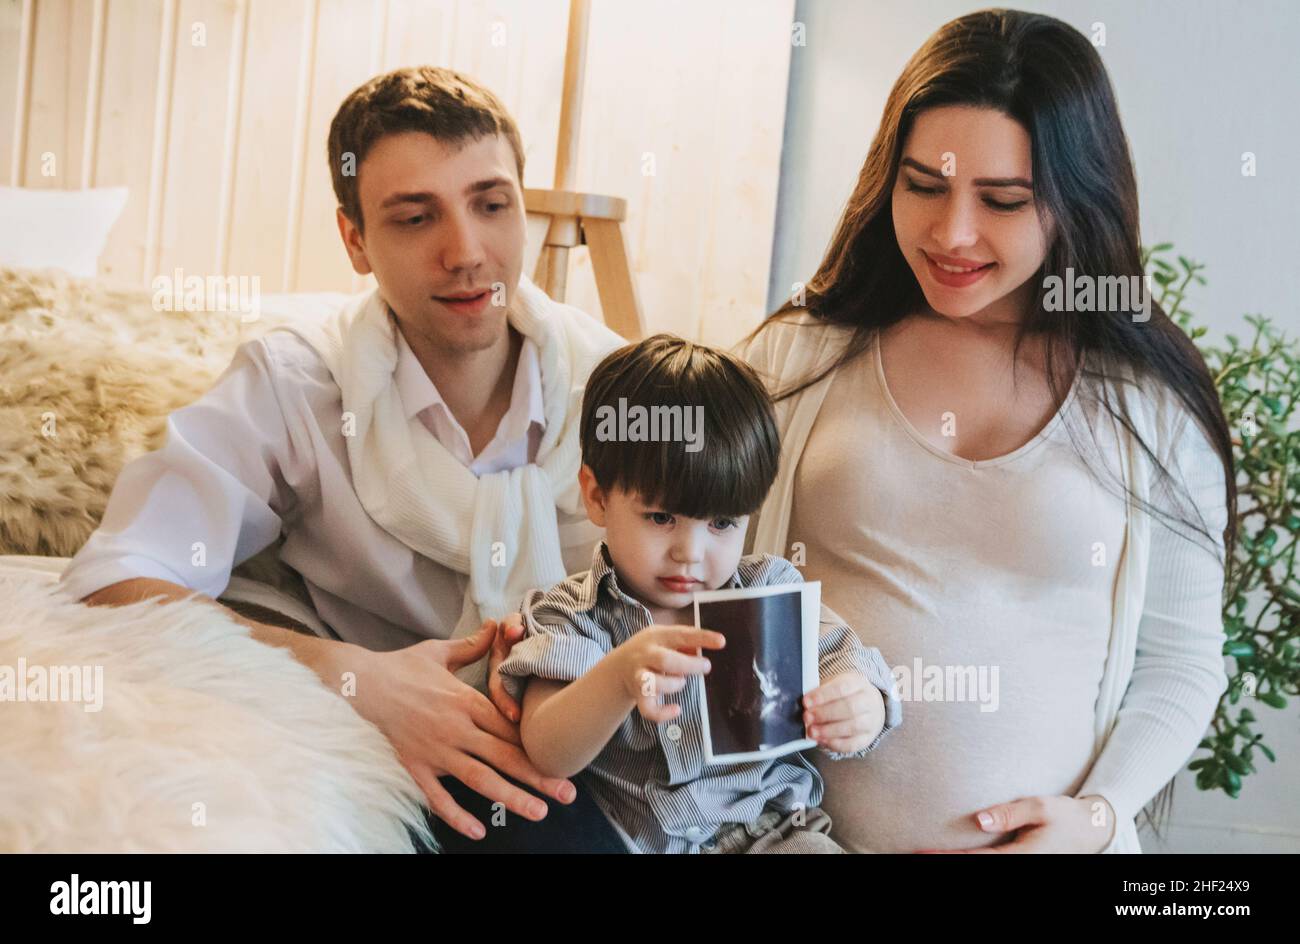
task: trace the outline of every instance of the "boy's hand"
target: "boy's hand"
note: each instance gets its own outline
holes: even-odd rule
[[[719,633],[687,626],[651,626],[638,632],[614,650],[610,655],[619,660],[619,674],[627,693],[636,703],[637,710],[648,720],[659,723],[671,720],[680,714],[680,705],[659,703],[659,696],[680,691],[686,686],[686,676],[707,674],[711,667],[708,659],[699,654],[700,648],[719,649],[725,646],[725,637]]]
[[[832,677],[804,696],[804,720],[809,736],[826,749],[840,753],[852,753],[867,747],[877,737],[884,726],[885,708],[882,693],[859,672],[847,672]]]

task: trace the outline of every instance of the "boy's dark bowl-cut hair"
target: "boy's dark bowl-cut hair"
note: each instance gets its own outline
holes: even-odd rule
[[[667,334],[658,334],[612,352],[597,365],[587,382],[582,409],[580,438],[583,460],[603,490],[621,489],[670,514],[695,518],[736,517],[754,513],[766,498],[777,473],[780,448],[772,402],[757,372],[731,354]],[[643,437],[654,432],[648,417],[657,417],[660,441],[635,440],[623,433],[637,434],[631,422],[638,414],[647,418]],[[690,442],[686,441],[686,411],[691,410]]]

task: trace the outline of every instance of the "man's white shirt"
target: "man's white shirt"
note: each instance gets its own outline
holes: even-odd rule
[[[397,388],[408,418],[416,415],[451,454],[477,476],[518,467],[534,460],[546,424],[538,352],[534,342],[525,338],[520,349],[509,409],[500,422],[494,437],[476,457],[473,453],[467,433],[455,418],[409,346],[399,329],[396,333],[398,360],[394,375]]]
[[[66,593],[78,599],[116,582],[139,577],[162,579],[218,598],[226,589],[232,569],[286,533],[280,559],[303,576],[317,613],[338,638],[380,651],[401,648],[429,638],[449,639],[460,616],[469,578],[412,551],[369,518],[354,490],[347,453],[340,391],[328,369],[308,344],[289,332],[275,332],[241,346],[230,365],[205,396],[169,416],[164,447],[128,463],[116,482],[100,527],[71,561],[60,579]],[[477,476],[533,462],[546,423],[537,345],[525,338],[520,350],[510,406],[490,443],[474,457],[467,437],[398,330],[398,362],[394,378],[408,418],[416,416],[437,440]],[[568,569],[580,570],[584,562],[576,557]]]

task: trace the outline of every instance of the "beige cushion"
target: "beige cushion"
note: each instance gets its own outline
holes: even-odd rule
[[[235,311],[155,311],[151,290],[72,277],[61,271],[0,268],[0,554],[70,557],[81,547],[100,521],[115,479],[127,462],[162,445],[167,414],[192,402],[208,389],[229,363],[238,345],[308,310],[342,304],[343,295],[269,296],[255,322]],[[234,571],[306,598],[295,574],[278,562],[279,541]]]

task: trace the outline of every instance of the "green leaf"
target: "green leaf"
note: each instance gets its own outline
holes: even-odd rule
[[[1223,650],[1223,654],[1237,658],[1251,658],[1255,653],[1255,648],[1252,643],[1240,640],[1233,640],[1225,643]]]
[[[1275,708],[1281,709],[1286,707],[1286,699],[1278,693],[1273,691],[1262,692],[1257,695],[1257,699]]]
[[[1228,754],[1223,758],[1229,768],[1239,774],[1245,774],[1249,772],[1249,765],[1239,756],[1235,754]]]
[[[1238,797],[1241,787],[1241,779],[1239,774],[1235,771],[1229,768],[1225,768],[1223,772],[1225,788],[1229,795],[1235,799]]]

